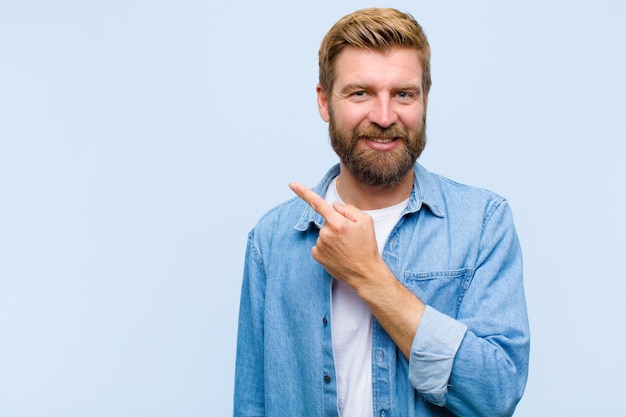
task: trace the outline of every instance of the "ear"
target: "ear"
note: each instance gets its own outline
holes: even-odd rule
[[[329,116],[328,101],[328,97],[326,92],[322,88],[319,83],[316,88],[317,95],[318,109],[321,117],[325,122],[329,122],[330,117]]]

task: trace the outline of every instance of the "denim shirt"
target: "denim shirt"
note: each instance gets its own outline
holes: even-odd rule
[[[459,184],[437,175],[416,164],[414,186],[407,208],[388,238],[383,253],[383,260],[399,281],[427,305],[414,338],[408,361],[379,323],[373,319],[372,372],[374,417],[424,416],[511,416],[522,394],[527,380],[529,349],[529,332],[522,278],[522,256],[509,205],[503,198],[489,191]],[[241,295],[235,380],[234,416],[338,416],[336,379],[331,338],[331,288],[333,278],[310,255],[324,219],[299,198],[294,198],[268,211],[249,234]],[[339,174],[339,165],[331,169],[314,190],[323,196],[331,179]]]

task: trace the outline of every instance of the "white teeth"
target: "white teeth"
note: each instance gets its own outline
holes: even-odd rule
[[[393,138],[385,139],[374,138],[370,138],[370,140],[379,143],[389,143],[393,141],[394,140]]]

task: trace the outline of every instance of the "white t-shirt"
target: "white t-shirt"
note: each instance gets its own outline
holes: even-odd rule
[[[337,380],[339,415],[343,417],[360,417],[373,415],[372,383],[372,314],[370,309],[351,287],[338,280],[334,280],[332,292],[332,310],[331,318],[333,347]],[[381,254],[387,239],[408,203],[408,199],[399,204],[378,210],[364,211],[373,218],[378,249]],[[336,191],[336,177],[330,184],[324,199],[330,204],[335,201],[342,202]]]

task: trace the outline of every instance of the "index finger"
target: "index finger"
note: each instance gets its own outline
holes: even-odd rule
[[[316,193],[305,186],[299,183],[295,182],[291,182],[289,185],[290,189],[303,200],[326,220],[328,221],[330,217],[336,215],[335,210],[320,196]]]

